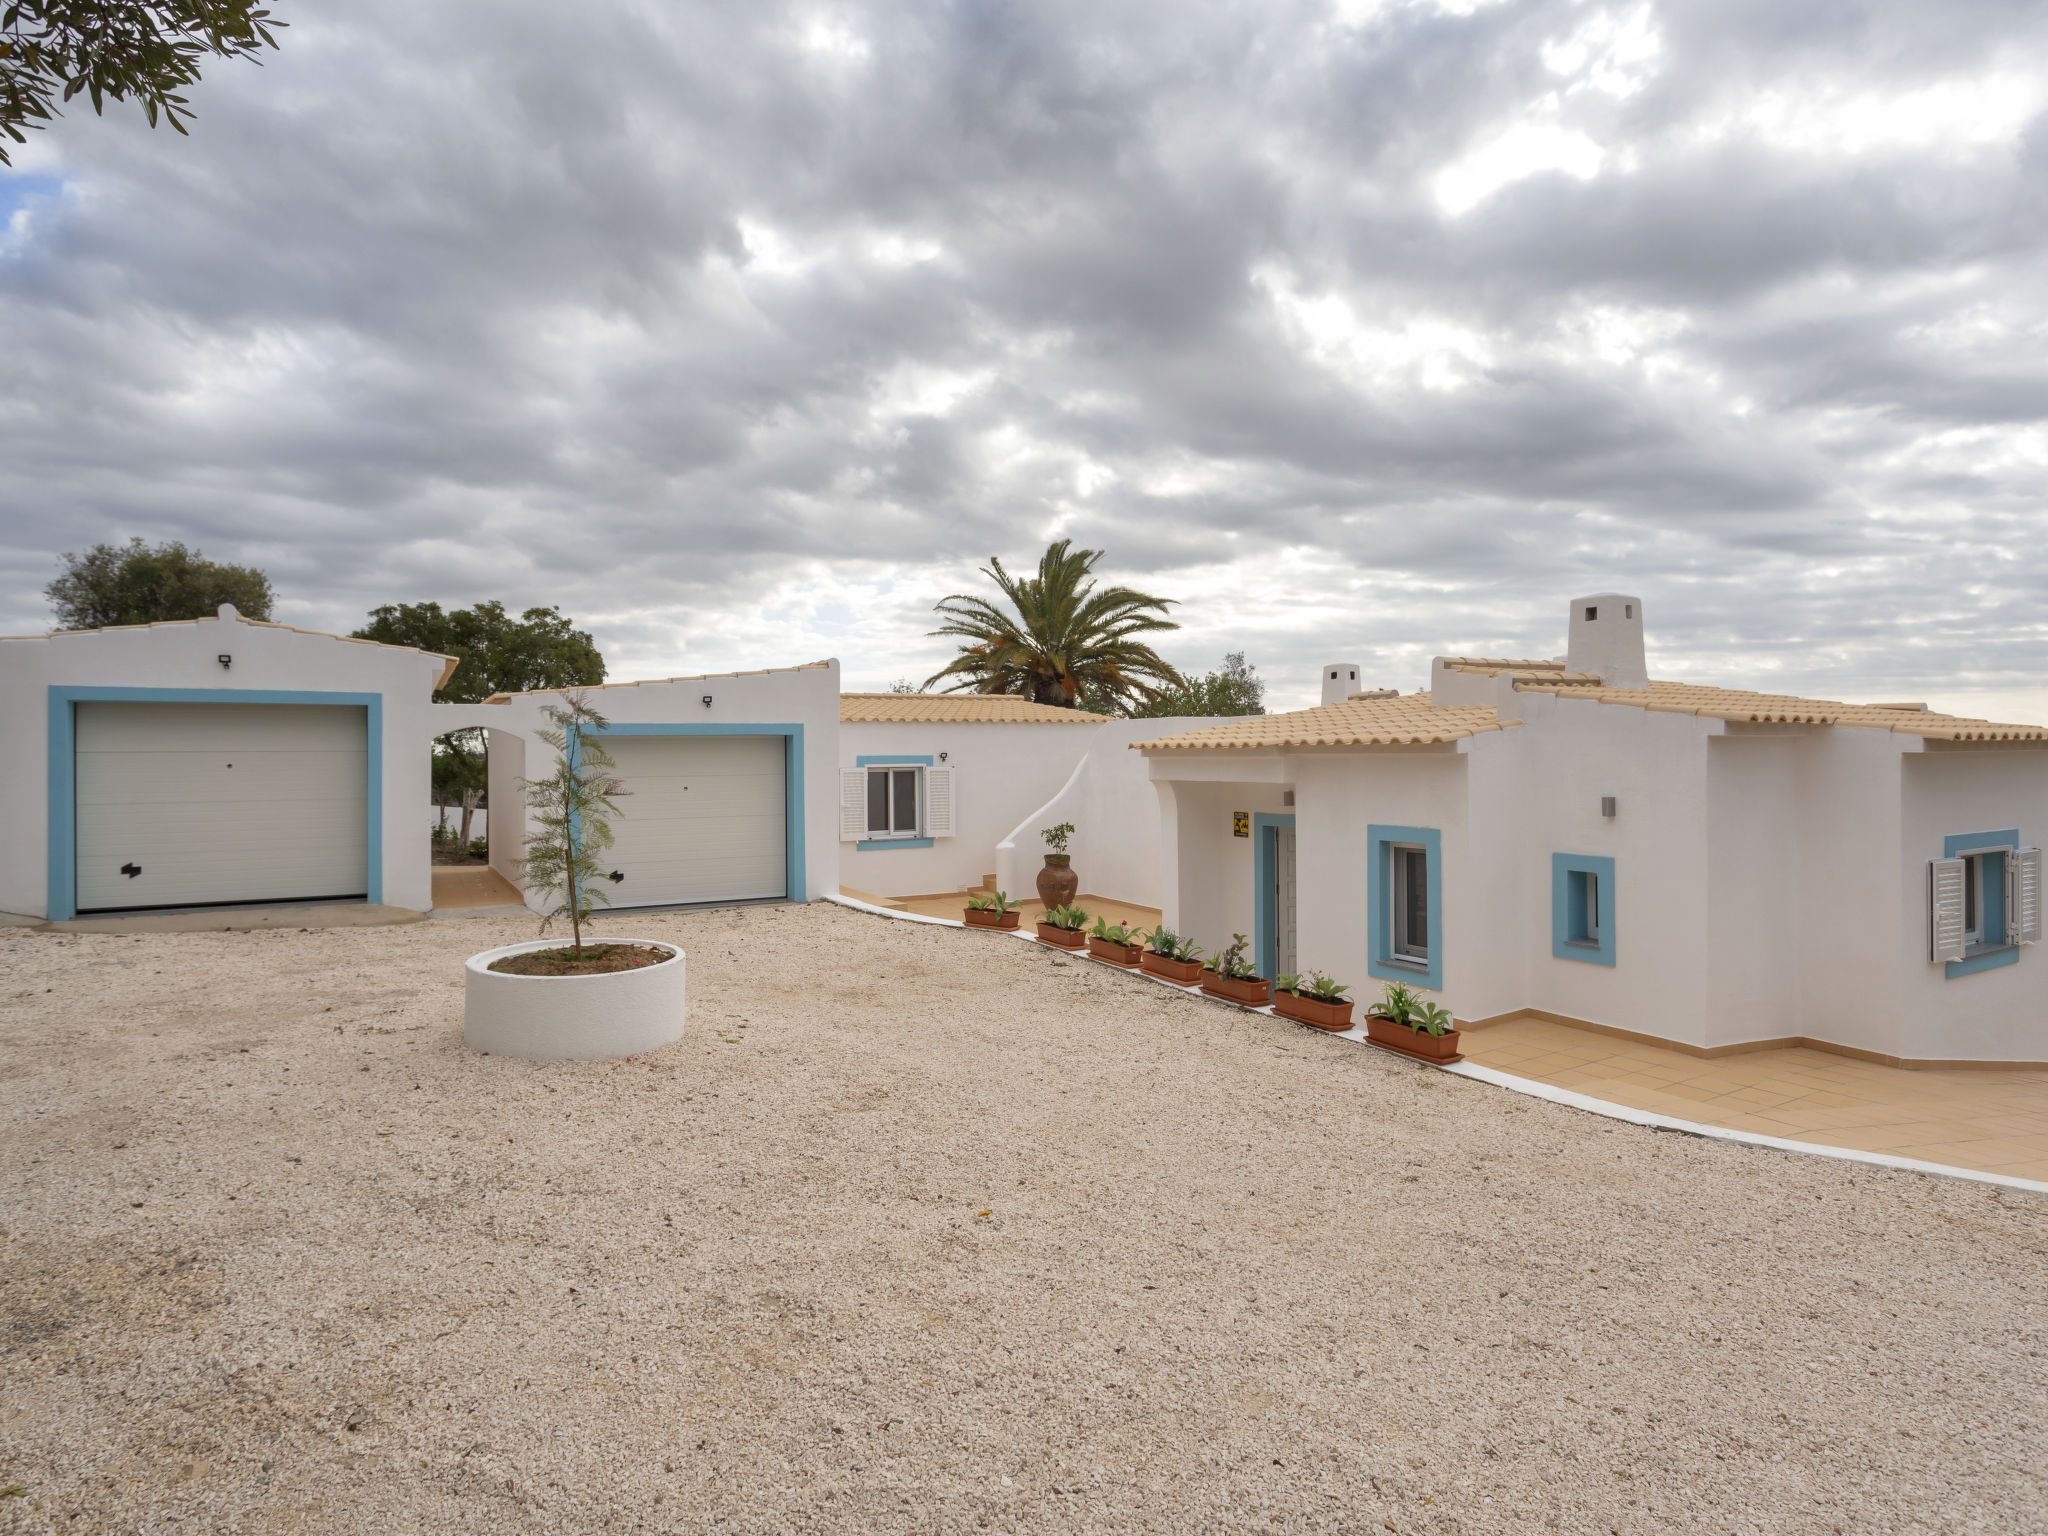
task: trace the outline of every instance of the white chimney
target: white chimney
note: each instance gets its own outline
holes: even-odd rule
[[[1601,593],[1572,600],[1568,631],[1567,670],[1579,673],[1597,673],[1608,688],[1645,689],[1648,685],[1645,655],[1643,608],[1639,598],[1623,594]]]
[[[1359,691],[1360,664],[1353,662],[1326,664],[1321,671],[1321,696],[1320,703],[1325,705],[1347,700],[1350,694]]]

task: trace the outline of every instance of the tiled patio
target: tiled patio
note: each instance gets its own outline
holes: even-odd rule
[[[523,905],[523,899],[519,891],[496,870],[487,865],[435,866],[432,871],[432,905],[436,910],[484,908]]]
[[[1528,1017],[1464,1033],[1466,1059],[1497,1070],[1655,1113],[1777,1137],[1876,1152],[2036,1180],[2048,1180],[2048,1071],[1905,1070],[1806,1048],[1765,1051],[1709,1059]]]
[[[879,896],[841,886],[842,895],[894,910],[959,920],[969,899],[983,893],[978,890],[894,898]],[[1085,893],[1076,897],[1076,902],[1090,917],[1105,916],[1111,921],[1135,925],[1149,932],[1160,923],[1163,914],[1157,909]],[[1044,905],[1034,897],[1019,902],[1020,926],[1029,931],[1044,910]]]

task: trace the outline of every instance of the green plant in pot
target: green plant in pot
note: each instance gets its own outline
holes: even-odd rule
[[[1280,1015],[1332,1032],[1348,1030],[1351,1026],[1354,1003],[1349,997],[1349,986],[1316,971],[1305,974],[1296,973],[1283,974],[1275,979],[1274,1008]]]
[[[990,895],[971,897],[966,905],[965,922],[969,926],[1014,930],[1019,926],[1021,914],[1018,904],[1010,899],[1005,892],[999,890]]]
[[[1189,938],[1175,934],[1162,923],[1145,936],[1146,947],[1140,958],[1140,966],[1148,973],[1182,986],[1198,985],[1201,976],[1205,951]]]
[[[1088,934],[1088,946],[1090,954],[1118,965],[1129,967],[1138,965],[1140,958],[1139,936],[1137,930],[1128,924],[1110,922],[1106,917],[1098,916]]]
[[[1037,933],[1040,940],[1066,949],[1081,950],[1087,947],[1086,929],[1089,919],[1088,914],[1077,906],[1065,904],[1048,908],[1038,920]]]
[[[1450,1011],[1419,996],[1414,989],[1402,983],[1388,983],[1367,1015],[1368,1038],[1377,1044],[1423,1060],[1441,1063],[1462,1060],[1458,1045],[1460,1034]]]
[[[1217,954],[1211,968],[1203,972],[1202,989],[1209,994],[1248,1006],[1264,1006],[1271,1001],[1271,983],[1261,977],[1248,957],[1249,944],[1245,934],[1232,935],[1233,942]]]
[[[1062,822],[1056,825],[1042,829],[1040,835],[1045,846],[1044,865],[1036,874],[1036,887],[1041,900],[1048,909],[1071,905],[1078,895],[1079,877],[1071,866],[1069,843],[1076,830],[1072,822]]]

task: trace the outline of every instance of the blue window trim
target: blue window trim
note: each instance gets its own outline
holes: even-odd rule
[[[1368,826],[1368,973],[1376,979],[1441,991],[1444,959],[1441,836],[1439,829],[1374,824]],[[1423,847],[1426,855],[1427,918],[1431,942],[1428,966],[1422,967],[1392,961],[1392,847],[1398,843]]]
[[[2017,963],[2020,954],[2017,946],[2005,944],[1958,961],[1945,962],[1945,979],[1954,979]],[[1943,856],[1952,858],[1967,852],[1999,848],[2013,849],[2019,846],[2018,829],[2007,830],[1949,836],[1945,839]],[[2003,915],[2002,892],[1999,912]]]
[[[1254,854],[1253,930],[1255,938],[1255,961],[1262,976],[1271,979],[1277,975],[1277,941],[1276,912],[1272,889],[1277,851],[1276,829],[1295,827],[1295,815],[1256,812],[1252,819]]]
[[[1557,958],[1614,967],[1616,963],[1615,898],[1615,861],[1610,857],[1553,853],[1551,898],[1553,925],[1553,955]],[[1598,945],[1573,940],[1569,935],[1570,877],[1577,872],[1597,876],[1599,911],[1597,915]]]
[[[589,733],[601,736],[780,736],[785,739],[785,776],[786,900],[807,901],[804,799],[804,726],[800,723],[743,723],[719,724],[633,723],[613,722],[603,730]]]
[[[382,798],[384,766],[380,693],[225,689],[148,688],[53,685],[48,690],[48,842],[46,899],[49,921],[68,920],[76,916],[76,851],[75,704],[84,702],[291,704],[365,708],[366,714],[366,900],[373,905],[382,903]]]
[[[856,757],[855,767],[902,765],[919,765],[929,767],[934,765],[934,758],[929,755],[862,755]]]
[[[929,848],[934,846],[934,840],[929,838],[896,838],[858,841],[855,845],[857,851],[891,851],[909,849]]]

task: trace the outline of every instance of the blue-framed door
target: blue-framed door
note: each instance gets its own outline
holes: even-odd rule
[[[1278,855],[1278,834],[1281,828],[1293,831],[1296,817],[1290,814],[1255,813],[1253,817],[1254,865],[1253,907],[1255,956],[1261,975],[1270,978],[1275,976],[1278,963],[1278,910],[1276,876],[1280,862]]]

